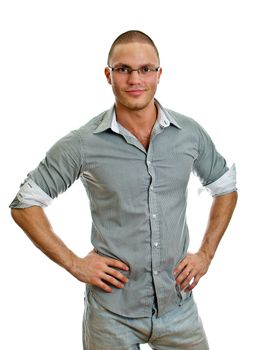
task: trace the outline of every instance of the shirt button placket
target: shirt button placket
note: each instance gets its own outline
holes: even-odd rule
[[[151,182],[149,190],[149,211],[151,227],[151,235],[152,267],[153,271],[152,271],[154,278],[155,289],[158,295],[158,284],[155,278],[159,275],[160,271],[160,249],[158,249],[160,245],[159,240],[159,224],[157,207],[155,187],[155,173],[153,163],[150,152],[148,152],[146,164],[147,164],[148,172],[151,177]]]

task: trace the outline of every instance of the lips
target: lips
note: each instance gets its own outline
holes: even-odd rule
[[[145,90],[135,89],[131,90],[126,90],[126,93],[132,96],[139,96],[143,94]]]

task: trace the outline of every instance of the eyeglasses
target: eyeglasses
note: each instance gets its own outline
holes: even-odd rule
[[[159,71],[160,67],[148,66],[149,65],[142,66],[136,69],[132,69],[131,67],[124,65],[116,67],[114,67],[108,66],[111,71],[117,73],[121,75],[129,75],[134,71],[138,72],[139,74],[146,75],[150,75],[154,73]]]

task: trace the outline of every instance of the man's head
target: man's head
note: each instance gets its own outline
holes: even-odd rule
[[[116,101],[116,105],[131,111],[141,110],[154,103],[154,97],[162,71],[159,65],[160,65],[159,53],[152,39],[147,35],[140,31],[133,30],[121,34],[113,43],[110,49],[108,57],[108,67],[105,68],[105,74],[108,82],[112,87]]]
[[[114,50],[117,45],[122,44],[132,43],[135,42],[144,44],[148,44],[152,46],[155,52],[158,59],[158,65],[160,65],[160,61],[158,49],[152,39],[146,34],[138,30],[131,30],[123,33],[116,38],[113,43],[109,51],[107,62],[107,65],[110,66],[111,58]]]

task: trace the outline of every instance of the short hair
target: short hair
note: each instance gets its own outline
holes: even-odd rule
[[[156,53],[159,63],[160,59],[158,50],[154,42],[148,35],[141,31],[137,30],[130,30],[123,33],[116,38],[113,43],[109,51],[107,62],[108,66],[110,64],[110,60],[113,52],[116,45],[129,43],[136,42],[144,43],[149,44],[153,47]]]

